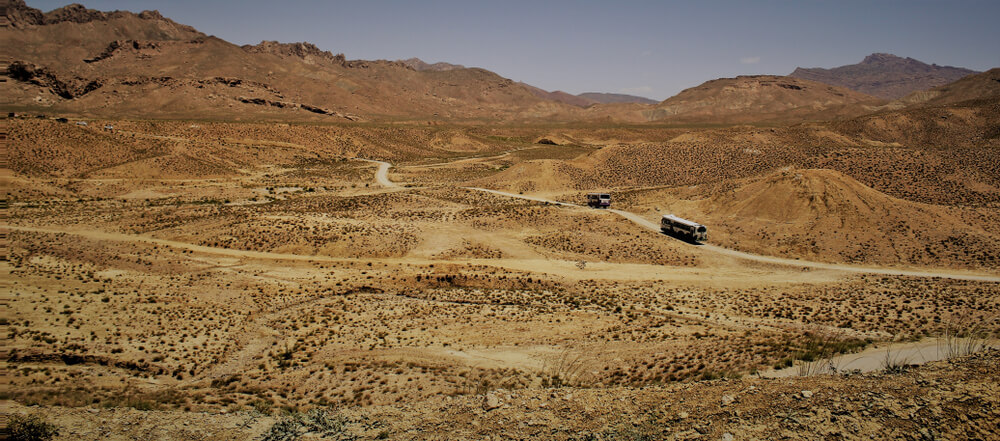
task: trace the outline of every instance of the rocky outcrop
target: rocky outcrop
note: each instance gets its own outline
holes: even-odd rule
[[[6,72],[9,77],[15,80],[29,83],[48,88],[54,93],[62,98],[73,99],[84,95],[103,86],[103,81],[99,79],[87,79],[79,77],[65,78],[60,78],[56,73],[45,67],[19,61],[15,61],[9,65]]]
[[[72,4],[44,13],[40,10],[27,6],[24,0],[8,0],[7,5],[3,13],[9,25],[16,28],[22,28],[28,26],[37,26],[52,25],[62,23],[88,23],[98,21],[106,21],[131,17],[136,17],[143,20],[160,21],[168,22],[177,27],[189,32],[197,32],[193,27],[183,25],[179,25],[164,17],[157,10],[147,10],[137,14],[127,11],[116,11],[106,12],[87,8],[80,4]]]
[[[256,97],[248,97],[240,96],[235,99],[243,103],[280,108],[297,108],[321,115],[328,115],[342,118],[354,121],[358,121],[361,119],[354,115],[345,114],[315,106],[304,104],[272,100]]]
[[[59,8],[44,14],[44,20],[43,24],[47,25],[65,22],[82,23],[86,23],[94,21],[105,21],[113,16],[123,14],[120,12],[107,13],[96,10],[89,9],[80,4],[72,4]]]
[[[443,62],[432,63],[427,63],[418,58],[414,57],[406,60],[400,60],[400,62],[417,71],[447,71],[466,68],[465,66]]]
[[[116,40],[109,44],[107,48],[95,57],[83,60],[87,63],[91,63],[103,60],[111,57],[117,53],[126,50],[136,51],[145,50],[154,50],[159,49],[160,45],[158,42],[130,40]]]
[[[2,12],[10,26],[21,27],[28,25],[40,25],[44,24],[45,17],[42,11],[27,6],[23,0],[9,0],[4,8]]]
[[[313,44],[307,42],[285,43],[281,43],[277,41],[263,41],[256,45],[245,45],[241,48],[250,53],[263,53],[275,55],[283,57],[293,57],[303,59],[315,59],[324,60],[337,65],[346,66],[348,62],[343,54],[334,55],[329,51],[323,51]]]
[[[256,45],[243,45],[242,49],[250,53],[261,53],[274,55],[285,58],[295,58],[311,62],[322,61],[345,68],[353,68],[366,69],[376,65],[382,65],[412,68],[400,61],[377,60],[373,61],[365,60],[347,60],[343,53],[334,55],[331,51],[323,51],[313,44],[308,42],[282,43],[275,41],[263,41]]]

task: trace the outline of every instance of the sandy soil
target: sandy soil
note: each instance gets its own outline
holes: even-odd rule
[[[113,121],[117,131],[11,119],[11,170],[3,175],[9,210],[1,226],[10,253],[2,263],[2,302],[10,308],[4,319],[7,414],[31,412],[31,405],[68,428],[62,437],[148,436],[224,438],[258,437],[285,413],[332,408],[346,417],[355,435],[430,438],[507,433],[522,439],[561,426],[559,439],[620,430],[611,410],[638,419],[640,405],[685,398],[693,418],[669,417],[672,433],[720,436],[732,426],[694,424],[719,413],[705,409],[712,394],[742,394],[751,385],[771,399],[791,399],[795,387],[850,392],[870,380],[866,377],[796,386],[751,379],[758,373],[804,366],[876,344],[898,344],[957,333],[994,336],[1000,328],[1000,277],[988,255],[999,232],[995,207],[888,200],[879,190],[829,172],[782,172],[762,159],[740,180],[694,172],[699,183],[640,186],[594,182],[576,172],[586,166],[631,176],[621,153],[643,151],[644,143],[668,143],[682,134],[677,129],[483,128],[343,127],[218,123]],[[725,219],[731,209],[760,220],[772,206],[808,207],[821,189],[839,209],[786,219],[795,240],[818,240],[807,250],[748,228],[720,221],[712,224],[709,243],[696,246],[661,235],[654,220],[667,209]],[[898,233],[891,242],[871,242],[872,253],[846,254],[841,235],[823,234],[816,219],[845,219],[842,237],[864,237],[859,219],[845,217],[865,204],[946,217]],[[616,208],[596,211],[579,205],[583,192],[611,189]],[[706,140],[747,136],[750,129],[699,130],[686,136]],[[580,409],[552,414],[553,396],[577,395]],[[786,191],[787,203],[755,195],[806,184],[810,192]],[[989,376],[967,390],[984,397],[996,386]],[[481,147],[473,152],[441,144],[450,138]],[[533,145],[542,136],[578,145]],[[958,407],[950,398],[936,405],[950,414]],[[486,411],[482,404],[491,396],[503,404]],[[966,254],[939,241],[962,241]],[[413,415],[428,415],[439,423],[420,423]],[[958,223],[973,234],[955,236]],[[961,430],[983,433],[969,422]],[[960,367],[975,372],[978,361]]]

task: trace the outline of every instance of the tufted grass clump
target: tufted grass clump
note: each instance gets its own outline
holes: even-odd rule
[[[12,441],[45,441],[50,440],[59,434],[58,427],[53,424],[47,422],[37,415],[29,415],[25,416],[19,415],[12,415],[8,423],[8,439]]]

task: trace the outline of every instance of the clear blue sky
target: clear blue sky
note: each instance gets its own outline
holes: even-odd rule
[[[488,69],[506,77],[550,90],[563,90],[574,94],[591,91],[631,93],[661,100],[710,79],[746,74],[788,74],[796,67],[834,67],[858,62],[872,52],[886,52],[927,62],[984,70],[1000,65],[1000,1],[893,0],[703,1],[548,1],[496,0],[488,2],[467,1],[292,0],[278,1],[156,0],[78,0],[91,9],[158,10],[165,16],[236,44],[259,43],[262,39],[289,42],[307,41],[334,53],[343,53],[350,59],[403,59],[417,56],[427,62],[443,61]],[[65,5],[67,1],[27,0],[30,6],[47,11]]]

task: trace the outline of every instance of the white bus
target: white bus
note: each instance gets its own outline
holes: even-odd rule
[[[586,197],[587,197],[587,205],[591,207],[598,208],[609,208],[611,201],[611,195],[607,193],[588,193]]]
[[[668,215],[663,215],[661,219],[661,231],[668,234],[681,236],[696,242],[702,242],[707,240],[707,228],[703,225],[670,214]]]

